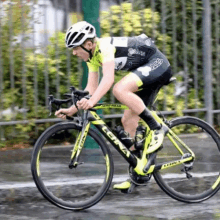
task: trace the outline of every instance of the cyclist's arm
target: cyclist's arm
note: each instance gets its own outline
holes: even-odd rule
[[[98,86],[99,78],[99,73],[97,72],[89,72],[88,76],[88,80],[85,90],[89,92],[90,95],[93,95]]]
[[[92,96],[90,100],[95,104],[109,91],[114,82],[114,61],[107,61],[109,62],[105,62],[102,66],[103,72],[103,77],[99,85]]]
[[[55,112],[55,115],[60,118],[65,119],[66,119],[66,116],[71,116],[73,115],[78,111],[76,107],[75,106],[74,104],[73,106],[72,106],[68,108],[62,108]]]
[[[103,39],[100,43],[101,59],[102,67],[103,77],[98,87],[90,99],[94,105],[109,91],[114,82],[114,68],[115,66],[114,61],[115,47],[108,42],[110,40],[107,38],[105,39]]]

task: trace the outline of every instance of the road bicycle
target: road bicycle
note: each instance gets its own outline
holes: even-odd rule
[[[195,117],[185,116],[168,120],[161,114],[156,111],[151,109],[152,114],[157,121],[169,128],[163,144],[156,152],[152,151],[150,145],[152,132],[146,124],[146,131],[144,139],[144,147],[138,154],[128,150],[117,136],[97,113],[98,109],[127,109],[126,106],[119,104],[97,104],[91,109],[82,111],[83,113],[75,117],[67,117],[67,120],[56,124],[50,127],[43,132],[35,144],[32,155],[31,166],[32,175],[38,189],[47,200],[58,207],[69,210],[79,210],[86,209],[96,204],[104,197],[112,183],[114,170],[113,157],[108,145],[112,145],[128,163],[128,173],[132,182],[131,187],[123,192],[129,193],[137,186],[144,186],[157,183],[162,190],[171,197],[179,201],[189,203],[201,202],[213,196],[220,188],[220,137],[213,127],[204,121]],[[62,104],[67,103],[76,104],[77,101],[84,97],[88,97],[88,93],[71,87],[71,94],[66,94],[67,98],[63,100],[56,99],[51,95],[49,98],[50,108],[54,103],[58,110]]]

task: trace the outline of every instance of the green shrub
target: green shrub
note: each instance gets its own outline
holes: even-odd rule
[[[2,61],[4,73],[2,103],[1,109],[6,109],[15,106],[22,108],[23,106],[24,98],[26,101],[26,106],[24,106],[28,110],[25,116],[21,113],[17,112],[17,114],[4,116],[2,119],[7,121],[10,120],[20,120],[27,119],[32,121],[29,124],[17,124],[14,126],[3,126],[6,142],[2,146],[15,143],[19,141],[24,143],[29,141],[31,139],[36,139],[39,135],[49,124],[36,124],[32,122],[36,119],[41,119],[48,118],[49,111],[45,105],[47,97],[45,97],[46,89],[45,91],[46,84],[45,77],[47,72],[48,78],[48,86],[49,94],[54,94],[55,96],[69,92],[68,84],[79,87],[79,79],[80,75],[77,68],[78,63],[76,57],[71,56],[71,51],[66,49],[64,41],[65,35],[64,33],[57,33],[52,37],[50,39],[50,44],[40,53],[34,54],[33,49],[28,49],[23,50],[22,45],[16,39],[22,32],[24,30],[26,35],[32,31],[29,26],[30,18],[28,15],[29,10],[28,6],[25,6],[24,15],[26,19],[22,29],[21,18],[21,9],[18,4],[13,4],[11,10],[13,14],[11,22],[13,33],[12,39],[14,39],[11,47],[12,53],[10,53],[10,29],[8,21],[9,13],[10,10],[8,5],[4,5],[4,15],[1,29],[2,57]],[[14,74],[14,87],[11,81],[10,57],[13,53],[13,61],[12,65]],[[68,53],[70,58],[69,77],[67,73],[68,71],[67,65]],[[26,96],[24,96],[23,83],[24,75],[26,76],[25,88],[26,92]],[[37,74],[37,80],[35,83],[34,70]],[[36,107],[35,105],[35,99],[36,95],[38,102]],[[37,84],[37,94],[34,85]],[[23,73],[23,65],[25,65],[24,68],[24,74]],[[23,64],[23,55],[25,61]],[[14,1],[18,3],[21,1]]]

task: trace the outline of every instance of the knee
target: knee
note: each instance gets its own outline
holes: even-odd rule
[[[112,91],[114,96],[117,97],[121,96],[119,95],[122,94],[123,90],[123,89],[122,85],[121,87],[120,84],[116,83],[118,84],[115,84]]]

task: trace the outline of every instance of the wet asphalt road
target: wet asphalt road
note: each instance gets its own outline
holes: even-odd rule
[[[0,219],[16,220],[19,219],[23,220],[28,219],[36,220],[43,219],[89,220],[108,220],[112,219],[123,220],[142,220],[147,219],[152,220],[161,219],[159,220],[172,219],[181,220],[185,219],[192,220],[203,220],[220,219],[220,204],[219,206],[220,197],[219,193],[209,200],[199,204],[186,204],[173,200],[167,196],[158,188],[158,193],[155,195],[150,195],[144,198],[141,197],[139,190],[131,194],[127,195],[110,190],[103,200],[96,205],[84,211],[75,212],[63,210],[52,205],[43,199],[36,202],[13,201],[13,199],[0,205]]]
[[[44,219],[51,219],[98,220],[106,220],[110,219],[125,220],[141,220],[145,219],[154,220],[158,219],[165,220],[165,219],[180,220],[186,219],[191,220],[203,220],[220,219],[220,192],[210,199],[201,203],[195,204],[187,204],[174,200],[165,194],[153,180],[149,182],[147,186],[138,187],[130,194],[124,194],[118,191],[113,190],[111,187],[106,196],[96,205],[84,211],[80,211],[76,212],[68,211],[58,208],[46,201],[38,191],[32,179],[30,168],[30,159],[32,149],[25,149],[6,152],[0,152],[0,159],[1,163],[0,168],[0,219],[9,220],[15,220],[19,219],[24,220],[29,219],[33,220]],[[127,178],[126,173],[126,162],[116,153],[114,156],[115,166],[120,168],[120,171],[116,169],[116,170],[113,182],[118,182]],[[124,169],[124,175],[120,172]]]

